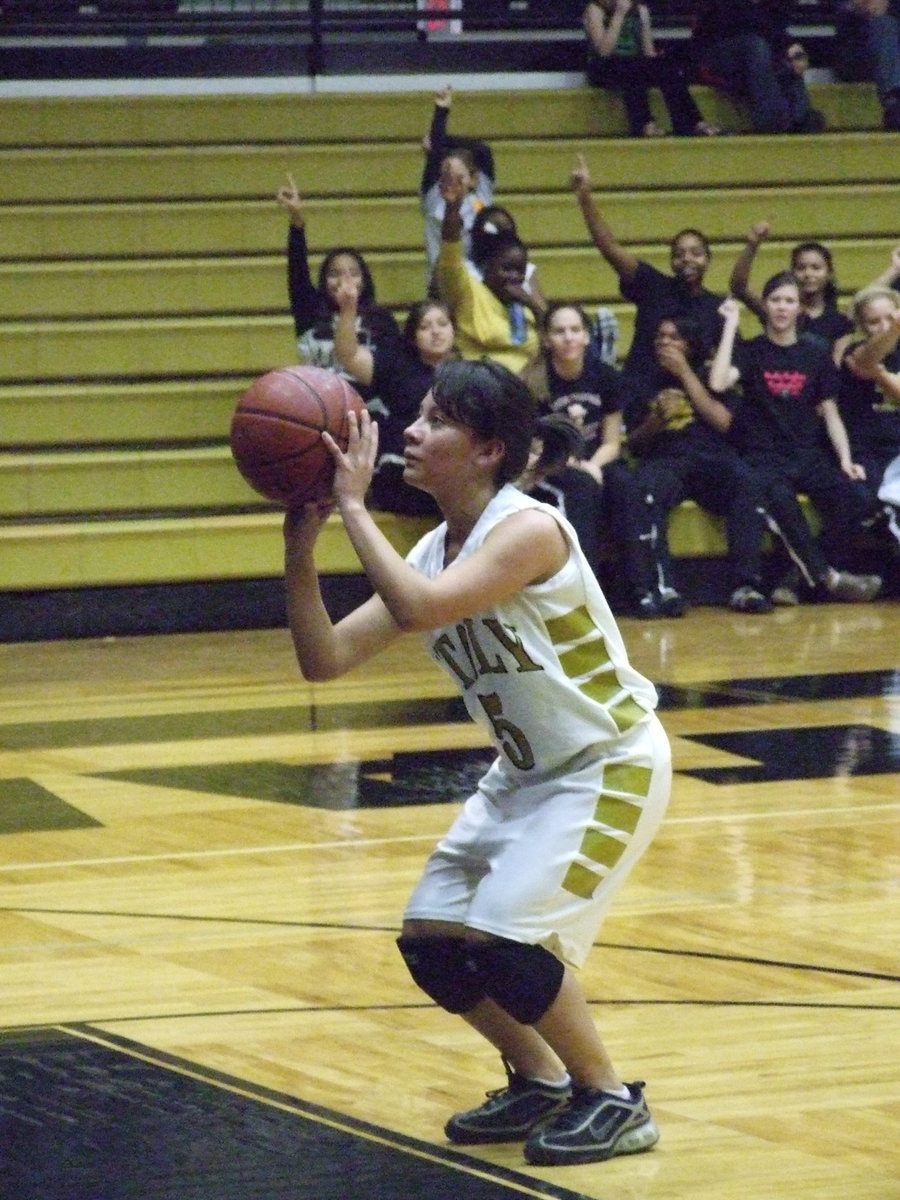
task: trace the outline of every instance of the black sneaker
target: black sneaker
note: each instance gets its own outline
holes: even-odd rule
[[[635,604],[634,614],[639,618],[646,619],[656,618],[662,615],[662,611],[659,598],[657,594],[652,592],[648,592],[639,596]]]
[[[643,1097],[643,1081],[627,1085],[630,1095],[628,1100],[595,1088],[577,1087],[573,1089],[571,1100],[559,1113],[546,1119],[528,1136],[524,1151],[526,1162],[537,1165],[580,1164],[606,1160],[619,1155],[637,1153],[650,1149],[659,1140],[659,1133]]]
[[[659,600],[661,615],[678,618],[684,616],[688,609],[688,604],[679,592],[672,587],[662,586],[659,590]]]
[[[867,602],[873,600],[881,589],[882,583],[881,577],[877,575],[856,575],[848,572],[832,570],[823,582],[826,591],[832,600],[844,602]]]
[[[744,585],[737,588],[731,595],[729,605],[733,611],[747,613],[769,613],[772,609],[772,604],[764,595],[751,585]]]
[[[535,1123],[561,1109],[568,1102],[572,1089],[569,1083],[557,1086],[529,1079],[508,1070],[508,1086],[487,1093],[487,1099],[478,1107],[455,1114],[445,1125],[445,1134],[450,1141],[457,1144],[470,1145],[513,1141],[526,1138]]]

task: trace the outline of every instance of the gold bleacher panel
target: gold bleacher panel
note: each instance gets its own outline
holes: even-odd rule
[[[305,196],[313,271],[329,245],[356,244],[366,252],[381,300],[401,316],[426,286],[417,191],[433,95],[426,93],[143,96],[1,100],[0,116],[0,588],[7,590],[270,576],[281,573],[279,516],[247,488],[230,462],[226,441],[233,404],[255,375],[297,359],[285,282],[286,216],[273,197],[288,170]],[[568,182],[576,152],[586,153],[600,203],[618,236],[641,257],[666,269],[669,239],[681,226],[698,225],[714,243],[708,285],[721,292],[751,222],[771,219],[773,237],[759,252],[754,281],[785,265],[793,242],[818,237],[833,249],[843,300],[885,268],[897,239],[898,188],[884,169],[895,140],[881,133],[875,91],[864,85],[813,85],[813,102],[827,114],[830,132],[810,137],[625,140],[622,108],[616,97],[584,87],[456,94],[451,131],[486,137],[495,152],[499,201],[513,209],[549,295],[612,308],[620,322],[620,350],[630,344],[634,313],[619,295],[617,279],[588,240]],[[676,554],[717,556],[725,549],[720,524],[692,505],[673,513],[671,537]],[[323,569],[340,575],[360,569],[337,520],[330,520],[320,548]],[[744,116],[726,99],[697,88],[701,109],[736,131],[747,128]],[[398,545],[409,545],[422,524],[384,515],[385,528]]]
[[[344,143],[348,141],[419,141],[429,121],[431,93],[311,94],[300,90],[295,94],[227,94],[164,96],[148,95],[83,97],[73,106],[66,97],[10,98],[3,102],[4,120],[0,128],[0,145],[24,146],[173,145],[248,142]],[[465,123],[474,131],[491,131],[494,138],[527,136],[544,138],[624,135],[627,130],[621,103],[614,93],[583,87],[516,90],[513,103],[498,103],[498,91],[475,92],[465,96]],[[825,114],[829,129],[871,129],[879,127],[880,112],[873,86],[835,83],[814,83],[808,86],[813,104]],[[745,113],[732,100],[705,86],[692,88],[701,110],[737,132],[747,129]],[[658,98],[653,98],[661,117],[664,113]]]

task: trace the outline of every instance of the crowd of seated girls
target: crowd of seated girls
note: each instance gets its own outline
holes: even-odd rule
[[[291,177],[276,195],[288,214],[288,289],[300,361],[335,369],[352,380],[380,424],[379,460],[370,495],[374,508],[406,514],[437,516],[432,499],[403,482],[403,431],[417,413],[438,363],[451,356],[492,358],[524,377],[539,403],[541,415],[529,468],[519,485],[565,512],[616,607],[644,618],[681,616],[689,606],[668,542],[668,516],[685,498],[721,517],[728,547],[722,568],[728,605],[736,612],[758,614],[806,600],[863,601],[899,591],[900,525],[887,481],[900,474],[900,246],[881,276],[857,294],[846,315],[839,310],[834,265],[828,247],[809,239],[794,246],[786,266],[757,291],[750,282],[757,250],[770,231],[769,222],[755,222],[732,268],[729,297],[714,294],[704,283],[712,252],[708,239],[696,228],[672,236],[668,272],[641,259],[619,241],[596,202],[586,161],[579,155],[569,180],[589,238],[618,277],[622,296],[635,306],[632,345],[619,349],[615,316],[605,308],[592,318],[572,299],[548,297],[510,211],[495,203],[495,162],[487,144],[447,133],[453,92],[443,87],[435,98],[419,192],[424,222],[423,299],[409,307],[402,329],[378,300],[364,256],[352,246],[328,249],[312,282],[302,200]],[[745,339],[739,331],[743,306],[760,319],[760,333]],[[822,530],[814,535],[799,497],[812,499]]]

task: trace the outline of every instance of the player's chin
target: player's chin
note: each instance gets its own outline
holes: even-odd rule
[[[429,489],[415,462],[407,458],[405,460],[402,475],[403,481],[408,485],[428,493]]]

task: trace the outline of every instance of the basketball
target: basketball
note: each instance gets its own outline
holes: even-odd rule
[[[326,498],[330,495],[334,474],[334,462],[321,436],[326,430],[342,448],[346,448],[349,434],[348,412],[361,413],[366,406],[350,384],[333,370],[299,365],[275,369],[257,378],[239,400],[231,422],[230,445],[237,468],[253,489],[268,499],[289,508]]]

